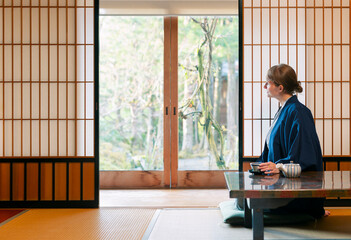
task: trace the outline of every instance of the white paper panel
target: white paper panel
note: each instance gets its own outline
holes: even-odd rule
[[[0,119],[4,118],[3,117],[4,104],[3,99],[4,98],[0,97]],[[4,84],[0,83],[0,96],[2,96],[4,90],[3,85]],[[0,137],[2,136],[1,134]],[[1,146],[1,141],[0,144]]]
[[[322,146],[324,146],[324,154],[327,155],[332,155],[333,142],[332,127],[332,120],[324,120],[324,142]]]
[[[315,105],[316,109],[316,113],[315,117],[318,118],[323,118],[324,116],[323,98],[325,97],[324,94],[323,84],[321,83],[316,83],[316,101]]]
[[[315,89],[314,83],[307,83],[306,86],[306,96],[307,94],[306,100],[306,104],[308,105],[306,105],[311,111],[313,115],[315,115],[315,111],[314,104],[315,100],[314,99],[315,95],[314,94],[314,87]]]
[[[297,30],[296,8],[292,8],[288,10],[289,12],[289,39],[288,39],[290,44],[296,44],[296,40],[297,34],[296,36]]]
[[[57,81],[57,58],[58,60],[57,46],[50,46],[50,70],[49,81]]]
[[[23,123],[23,152],[23,156],[30,156],[30,125],[30,121],[28,120],[24,120]],[[0,152],[1,154],[1,150]]]
[[[21,47],[19,46],[14,46],[13,49],[13,56],[14,58],[12,63],[11,63],[13,66],[13,81],[17,81],[17,82],[21,81]],[[7,59],[4,60],[7,61]]]
[[[315,49],[315,58],[316,76],[315,80],[318,81],[323,81],[324,79],[323,72],[324,70],[323,59],[324,55],[323,57],[324,50],[323,52],[323,46],[316,46]]]
[[[306,81],[305,77],[306,75],[305,54],[305,46],[298,46],[298,51],[297,68],[298,70],[297,75],[298,81],[302,81],[300,82]]]
[[[0,60],[0,81],[1,83],[4,79],[3,78],[3,49],[4,48],[0,47],[0,57],[1,55]]]
[[[4,67],[4,80],[7,81],[12,81],[12,47],[10,46],[4,46],[4,60],[5,58]]]
[[[30,46],[22,46],[22,63],[21,61],[22,67],[22,79],[24,82],[29,81],[30,81],[30,64],[28,64],[30,61]],[[1,67],[0,66],[0,70],[1,72]],[[0,74],[0,79],[1,77],[1,73]],[[1,51],[0,49],[0,53],[1,55]],[[1,57],[0,60],[1,61],[2,61]]]
[[[323,156],[325,153],[325,151],[323,145],[323,120],[316,120],[315,123],[317,134],[318,135],[321,146]]]
[[[59,106],[59,117],[62,118],[66,118],[66,108],[67,100],[66,102],[67,96],[66,91],[67,84],[64,84],[60,83],[59,86],[59,102],[58,100]]]
[[[39,6],[39,1],[41,0],[32,0],[31,2],[31,6]],[[27,0],[27,1],[28,1],[29,0]]]
[[[3,12],[1,8],[0,11],[0,43],[3,43]],[[0,153],[1,155],[1,151]]]
[[[4,86],[4,105],[5,107],[4,112],[5,110],[4,115],[5,119],[11,119],[12,117],[13,112],[12,111],[12,84],[9,83],[5,83]]]
[[[13,23],[13,28],[14,26],[13,33],[13,43],[17,43],[17,44],[21,43],[21,13],[20,8],[14,8],[13,11],[13,18],[14,16]]]
[[[30,89],[30,84],[28,83],[23,83],[23,94],[22,98],[23,112],[23,118],[25,119],[29,119],[30,117],[30,106],[31,102]]]
[[[253,118],[261,118],[261,108],[262,90],[262,84],[258,83],[253,83]]]
[[[71,43],[75,43],[75,10],[70,8],[68,10],[68,39],[68,43],[73,44]]]
[[[59,43],[61,44],[65,44],[66,42],[66,37],[67,39],[66,32],[66,27],[67,29],[66,22],[67,17],[66,14],[66,9],[64,8],[60,8],[59,11],[59,37]]]
[[[86,118],[94,118],[94,84],[92,83],[87,83],[86,86]]]
[[[288,12],[286,8],[281,8],[280,11],[280,43],[283,44],[287,44],[288,42],[287,43],[288,38],[287,34],[288,34],[287,30],[288,26],[287,21],[287,14]]]
[[[244,118],[252,118],[252,84],[250,83],[244,83],[244,104],[245,108],[243,110],[244,114]]]
[[[278,0],[280,4],[281,7],[286,7],[288,3],[288,1],[286,0]]]
[[[56,156],[58,155],[57,148],[58,141],[57,130],[57,121],[55,120],[50,120],[50,156]]]
[[[75,126],[75,121],[73,120],[69,120],[68,123],[68,154],[69,156],[73,156],[77,153],[75,153],[76,146],[75,131],[76,133]]]
[[[41,8],[40,11],[40,40],[42,44],[47,44],[48,42],[48,36],[49,28],[48,21],[48,8]]]
[[[66,46],[59,46],[59,55],[57,60],[56,58],[56,64],[58,60],[59,62],[59,70],[58,75],[59,73],[58,80],[61,81],[66,81],[66,71],[67,67],[66,52]]]
[[[332,0],[324,0],[324,6],[327,7],[331,7],[332,5]]]
[[[73,46],[68,46],[68,65],[67,63],[68,69],[68,81],[75,81],[75,75],[76,71],[75,64],[75,47]]]
[[[341,120],[334,120],[333,123],[333,135],[331,139],[333,144],[333,155],[341,155]]]
[[[307,44],[313,44],[314,42],[314,26],[315,28],[314,21],[314,9],[312,9],[308,8],[306,11],[306,24],[307,30],[306,28],[307,40],[306,38]]]
[[[244,154],[246,156],[252,156],[252,121],[248,120],[244,120]]]
[[[261,141],[262,137],[261,128],[261,121],[259,120],[254,120],[253,123],[253,155],[255,156],[259,156],[262,152]]]
[[[338,83],[333,83],[333,92],[332,96],[333,100],[333,117],[336,118],[340,118],[341,116],[341,93],[342,95],[341,88],[341,84],[340,82]],[[346,104],[345,102],[344,104]]]
[[[258,44],[261,43],[261,18],[260,9],[253,9],[253,42],[254,44]]]
[[[243,35],[244,44],[251,44],[252,42],[252,20],[251,22],[252,16],[251,9],[244,9],[244,21],[243,26],[244,37]],[[243,1],[246,3],[249,1]]]
[[[350,120],[342,120],[342,154],[345,155],[350,155]]]
[[[42,120],[41,122],[40,120],[41,134],[41,156],[49,156],[49,150],[48,146],[49,142],[48,136],[49,128],[48,121],[46,120]]]
[[[324,49],[324,80],[327,81],[331,81],[333,80],[332,75],[333,60],[332,55],[332,47],[330,46],[325,46]]]
[[[37,46],[32,46],[31,64],[32,81],[38,81],[39,79],[39,47]]]
[[[0,120],[0,133],[1,135],[0,136],[2,137],[4,133],[3,130],[3,124],[4,124],[3,120]],[[0,156],[4,156],[4,153],[3,142],[1,142],[0,147]]]
[[[92,120],[87,120],[86,123],[86,156],[94,156],[94,121]]]
[[[314,62],[314,47],[312,46],[307,46],[306,49],[307,49],[306,53],[307,57],[306,67],[307,75],[307,81],[314,81],[315,76],[314,67],[315,63]]]
[[[263,120],[262,123],[262,145],[261,147],[262,151],[263,151],[265,143],[266,137],[270,127],[270,123],[271,124],[269,120]],[[261,155],[261,154],[262,153],[258,154]]]
[[[278,36],[279,32],[278,25],[278,9],[274,8],[272,9],[271,10],[271,44],[278,44]]]
[[[350,63],[349,46],[342,46],[342,81],[350,81]]]
[[[21,100],[22,96],[21,91],[21,84],[17,83],[15,84],[13,84],[13,90],[14,98],[13,96],[14,102],[13,106],[14,108],[14,113],[13,118],[18,119],[22,118],[21,117]]]
[[[31,124],[32,132],[31,140],[32,146],[32,156],[39,156],[39,122],[38,120],[34,120],[33,122],[32,120],[32,126]]]
[[[332,90],[332,83],[325,83],[324,86],[324,117],[327,118],[332,118],[332,108],[333,104],[332,99],[333,101]]]
[[[57,115],[57,88],[58,84],[56,83],[50,83],[49,86],[49,91],[50,95],[49,97],[50,115],[50,119],[59,117]]]
[[[48,95],[49,91],[49,84],[45,83],[41,83],[41,92],[40,96],[41,100],[41,118],[49,118],[48,112],[49,106],[49,99]]]
[[[244,73],[243,75],[244,81],[252,81],[252,47],[250,46],[244,46]]]
[[[39,8],[31,8],[31,27],[32,43],[38,44],[39,42]]]
[[[5,136],[4,145],[5,143],[4,155],[7,156],[12,156],[12,125],[12,121],[10,120],[5,120],[5,130],[4,132]]]
[[[332,42],[332,18],[331,14],[332,12],[331,8],[325,8],[324,11],[324,43],[327,44],[331,44]]]
[[[306,84],[305,82],[301,82],[301,86],[303,90],[303,92],[302,93],[298,93],[297,96],[299,100],[302,104],[306,105]]]
[[[39,84],[37,83],[33,83],[32,86],[32,90],[31,94],[32,100],[31,99],[32,109],[32,118],[38,119],[39,117]]]
[[[340,19],[341,9],[339,8],[334,8],[333,11],[333,43],[338,44],[340,43],[340,33],[341,27],[342,27],[340,23]]]
[[[4,37],[5,43],[12,43],[12,9],[10,8],[4,8]]]
[[[22,144],[21,139],[21,122],[20,120],[16,120],[14,121],[13,122],[14,127],[13,132],[13,138],[14,149],[13,156],[21,156],[21,148]]]
[[[40,81],[48,81],[48,64],[49,60],[48,57],[48,46],[40,46],[40,53],[41,57],[40,62]]]
[[[333,46],[333,58],[331,60],[333,64],[333,81],[341,81],[341,51],[341,47],[339,46]]]
[[[280,47],[276,46],[272,45],[274,46],[271,46],[271,66],[272,66],[276,65],[280,63],[279,58],[278,51],[279,53],[278,48]]]
[[[347,44],[348,44],[350,43],[349,39],[350,31],[350,25],[349,20],[350,22],[349,12],[350,10],[346,8],[343,8],[342,11],[342,43]]]
[[[252,63],[253,73],[253,79],[254,81],[258,81],[262,79],[261,76],[261,48],[258,46],[253,46],[253,59]]]
[[[78,85],[77,83],[77,117],[80,118],[84,118],[85,114],[85,88],[83,83],[79,83]]]
[[[349,0],[342,0],[342,6],[350,6]]]
[[[297,50],[296,45],[290,45],[288,48],[289,53],[288,56],[288,57],[289,62],[288,60],[289,65],[297,72],[298,75],[298,70],[296,66],[296,56],[297,58],[296,54]]]
[[[89,44],[93,44],[94,42],[94,13],[92,8],[88,8],[87,10],[86,8],[86,43]]]
[[[288,50],[286,45],[281,45],[280,48],[279,62],[281,63],[285,63],[288,64],[288,52],[287,52]]]
[[[86,70],[85,68],[86,74],[86,81],[93,81],[94,79],[94,47],[92,46],[86,46]]]
[[[345,118],[350,118],[350,104],[349,106],[350,100],[350,83],[342,83],[342,103],[343,101],[342,108],[342,117]]]
[[[83,8],[78,8],[77,11],[77,43],[80,44],[84,44],[85,42],[85,27],[84,23],[85,19],[84,10]]]
[[[73,119],[71,118],[75,118],[75,104],[76,106],[75,99],[75,84],[68,84],[68,102],[71,104],[68,104],[68,118]]]
[[[77,123],[77,149],[77,155],[80,156],[84,156],[84,150],[86,149],[85,140],[84,124],[85,124],[83,120],[78,120]]]
[[[55,8],[50,8],[50,33],[49,31],[50,39],[50,43],[57,43],[57,9]]]
[[[305,37],[305,9],[301,8],[298,8],[297,11],[298,11],[297,28],[298,39],[298,43],[303,44],[305,44],[306,40],[305,42],[306,35]]]
[[[77,80],[80,81],[85,81],[85,57],[84,46],[77,46],[77,56],[78,54],[77,63],[77,70],[76,68],[77,74]]]
[[[59,151],[58,155],[61,156],[67,156],[66,151],[67,146],[66,145],[67,136],[66,135],[67,126],[66,125],[66,121],[60,120],[59,123]]]

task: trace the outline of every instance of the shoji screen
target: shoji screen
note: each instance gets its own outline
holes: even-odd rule
[[[98,169],[94,151],[95,114],[94,83],[94,0],[1,0],[0,5],[0,193],[1,206],[96,206],[97,201],[96,186]]]
[[[350,87],[350,0],[264,0],[260,1],[250,0],[243,0],[243,81],[243,94],[244,98],[243,119],[243,153],[244,157],[251,158],[259,156],[263,148],[267,131],[279,106],[277,101],[268,99],[263,87],[267,70],[273,65],[281,63],[287,63],[295,69],[304,89],[303,93],[298,95],[299,100],[311,109],[313,114],[324,157],[350,157]],[[350,164],[340,159],[342,168],[350,168]]]

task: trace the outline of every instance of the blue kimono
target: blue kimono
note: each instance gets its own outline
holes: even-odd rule
[[[266,162],[270,161],[276,163],[290,163],[290,161],[300,164],[302,171],[322,171],[323,169],[322,155],[319,140],[316,131],[313,118],[310,110],[304,105],[299,102],[295,95],[288,99],[281,111],[270,133],[268,144],[265,142],[264,149],[259,161]]]
[[[264,162],[270,161],[276,163],[290,163],[290,161],[300,164],[302,171],[323,171],[323,165],[321,149],[318,137],[316,131],[313,118],[310,110],[304,105],[299,102],[296,96],[291,96],[287,101],[279,113],[279,115],[276,119],[274,125],[270,130],[265,143],[264,149],[259,161]],[[298,212],[307,213],[314,217],[318,218],[324,215],[324,198],[298,198],[293,200],[285,206],[275,209],[269,210],[273,212],[283,213],[290,212],[294,213]]]

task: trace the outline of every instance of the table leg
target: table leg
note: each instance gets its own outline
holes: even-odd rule
[[[244,227],[247,228],[252,228],[252,212],[250,208],[248,206],[247,199],[245,198],[243,198],[244,214]]]
[[[253,238],[254,240],[258,239],[259,240],[264,239],[264,232],[263,213],[263,209],[257,208],[253,208],[252,211],[252,218],[253,234]]]

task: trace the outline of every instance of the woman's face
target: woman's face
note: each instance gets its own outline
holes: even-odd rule
[[[277,98],[278,100],[278,98],[282,93],[282,89],[283,89],[281,85],[279,86],[278,86],[273,82],[271,80],[267,80],[264,86],[264,90],[265,88],[267,91],[267,96],[270,97]]]

